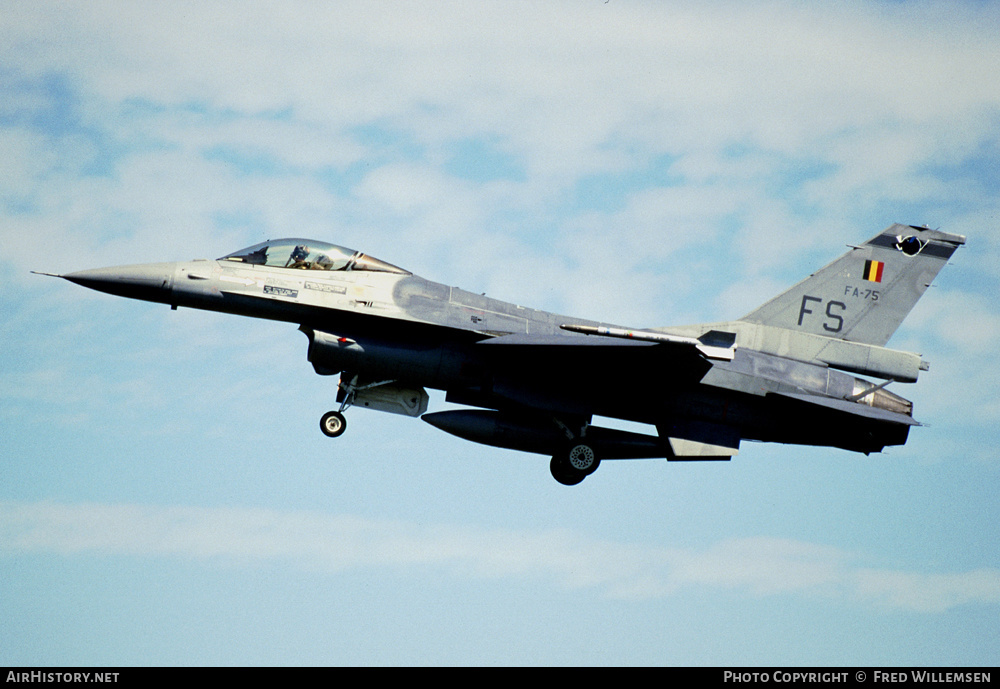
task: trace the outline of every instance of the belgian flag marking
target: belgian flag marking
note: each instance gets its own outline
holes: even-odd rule
[[[863,276],[866,281],[870,281],[880,283],[882,280],[884,266],[884,262],[872,260],[866,260]]]

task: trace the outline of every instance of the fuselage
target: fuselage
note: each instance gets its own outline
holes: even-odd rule
[[[346,432],[345,411],[352,406],[415,417],[456,436],[481,444],[550,455],[550,472],[558,482],[574,486],[596,470],[602,459],[731,460],[744,440],[837,447],[866,454],[904,443],[914,422],[912,403],[885,388],[892,383],[914,383],[928,366],[920,354],[886,348],[889,339],[966,237],[896,222],[737,320],[638,330],[531,309],[425,279],[367,254],[324,242],[291,238],[264,242],[213,260],[149,264],[83,271],[58,277],[104,292],[166,304],[295,323],[309,339],[308,358],[319,375],[339,375],[336,400],[341,406],[322,415],[319,430],[332,439]],[[649,424],[655,435],[594,425],[594,416]],[[428,388],[444,391],[448,402],[466,407],[428,413]]]
[[[545,414],[588,421],[595,415],[653,424],[661,430],[677,423],[722,423],[738,430],[741,439],[830,445],[866,452],[905,442],[908,426],[853,419],[849,425],[850,407],[798,403],[792,395],[809,395],[840,402],[865,389],[865,381],[827,367],[741,348],[731,360],[680,366],[665,364],[654,343],[638,343],[623,356],[616,346],[614,366],[603,366],[601,346],[583,347],[568,358],[557,344],[588,336],[565,332],[560,325],[609,325],[528,308],[427,280],[377,260],[355,270],[325,268],[309,262],[269,265],[247,250],[240,255],[213,260],[150,264],[84,271],[63,276],[70,281],[105,292],[155,302],[295,323],[310,337],[309,358],[318,373],[329,375],[347,372],[375,381],[390,380],[403,384],[447,391],[449,400],[510,414]],[[519,348],[486,346],[489,340],[524,336],[545,344]],[[287,240],[301,247],[307,240]]]

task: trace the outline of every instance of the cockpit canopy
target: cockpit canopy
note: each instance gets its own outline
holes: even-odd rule
[[[288,238],[267,241],[233,253],[218,259],[272,267],[309,270],[342,271],[370,271],[409,274],[409,272],[359,252],[346,248],[322,242],[304,239]]]

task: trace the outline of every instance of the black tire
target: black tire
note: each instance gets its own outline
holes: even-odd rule
[[[346,430],[347,423],[344,415],[336,411],[330,411],[323,415],[320,421],[320,426],[321,430],[327,437],[334,438],[338,437],[343,434]]]
[[[569,486],[577,485],[585,479],[587,474],[577,470],[570,466],[564,455],[557,455],[552,457],[550,464],[550,471],[554,479],[561,484]]]

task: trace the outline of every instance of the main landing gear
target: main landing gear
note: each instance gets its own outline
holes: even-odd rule
[[[550,461],[550,472],[557,482],[568,486],[577,485],[588,476],[596,471],[600,464],[600,460],[592,446],[584,442],[578,440],[569,443],[565,449],[555,454]]]
[[[558,431],[546,421],[531,418],[519,426],[515,424],[511,426],[512,432],[522,431],[527,434],[541,435],[545,443],[558,448],[550,459],[550,473],[559,484],[570,486],[577,485],[598,469],[601,461],[592,441],[587,437],[589,419],[578,418],[571,420],[549,417]],[[356,400],[358,393],[372,388],[390,384],[395,381],[384,381],[360,386],[356,375],[341,375],[337,400],[340,404],[339,410],[326,412],[320,419],[320,428],[323,434],[331,438],[336,438],[346,433],[347,423],[344,413]],[[470,422],[469,426],[454,433],[471,441],[494,444],[488,435],[495,432],[491,425],[484,431]],[[425,398],[423,405],[418,405],[418,414],[426,409],[426,393],[423,393]],[[366,398],[365,407],[377,401]],[[496,423],[496,418],[490,417],[490,423]],[[519,446],[515,445],[500,445],[515,448]],[[408,394],[413,391],[400,389]],[[472,417],[473,422],[480,417]],[[467,434],[460,432],[467,429]]]

